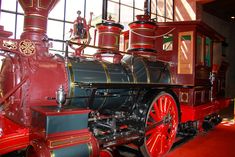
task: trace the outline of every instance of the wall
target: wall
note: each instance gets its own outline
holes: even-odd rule
[[[234,99],[235,95],[235,52],[235,32],[234,30],[235,26],[235,22],[227,22],[212,15],[202,11],[202,17],[201,15],[202,20],[219,33],[224,36],[228,45],[225,49],[225,51],[226,57],[222,57],[220,52],[214,54],[215,60],[217,62],[219,60],[223,61],[224,60],[228,62],[229,63],[229,67],[227,72],[226,81],[226,95]]]

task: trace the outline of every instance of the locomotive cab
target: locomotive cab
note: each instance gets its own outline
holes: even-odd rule
[[[224,38],[210,27],[199,21],[192,21],[188,22],[178,22],[158,23],[158,28],[157,35],[162,34],[171,30],[173,31],[162,37],[156,39],[156,44],[157,50],[159,54],[159,59],[171,61],[176,64],[172,66],[171,70],[173,77],[172,79],[174,83],[182,85],[187,88],[175,89],[180,99],[180,102],[184,104],[197,105],[210,102],[214,98],[214,94],[211,91],[215,84],[211,87],[212,83],[212,70],[215,63],[213,65],[213,51],[218,52],[222,51],[217,45],[222,44]]]

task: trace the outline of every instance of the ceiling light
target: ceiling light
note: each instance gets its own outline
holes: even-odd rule
[[[231,16],[231,19],[235,19],[235,16]]]

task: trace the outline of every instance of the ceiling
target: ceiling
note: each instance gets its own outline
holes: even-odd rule
[[[235,22],[235,19],[230,18],[233,16],[235,17],[235,0],[214,0],[208,3],[204,4],[203,3],[203,8],[206,12],[210,12],[209,13],[214,15],[226,21],[230,21]]]

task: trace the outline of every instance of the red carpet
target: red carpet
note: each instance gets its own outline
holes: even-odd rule
[[[170,152],[169,153],[166,157],[235,157],[235,125],[231,122],[222,122],[222,123],[212,130],[206,133],[201,133],[192,139],[185,143],[177,147]]]

